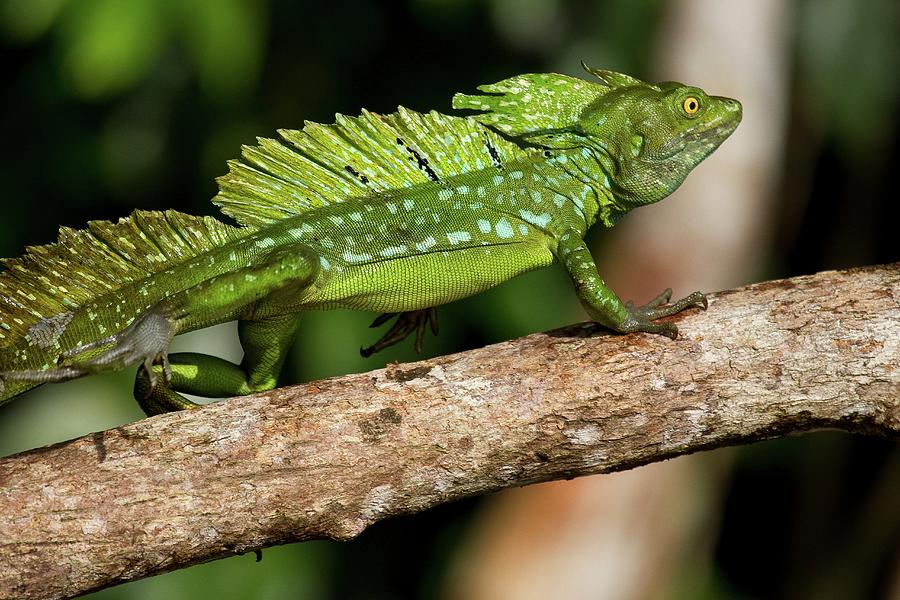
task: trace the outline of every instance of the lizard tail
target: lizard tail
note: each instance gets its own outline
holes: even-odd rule
[[[27,248],[26,254],[20,258],[0,260],[4,268],[0,273],[0,404],[42,382],[71,378],[70,373],[50,372],[65,349],[60,344],[65,331],[82,308],[104,297],[113,297],[133,282],[139,281],[224,245],[246,234],[247,229],[228,225],[210,217],[195,217],[175,211],[136,211],[117,222],[93,221],[83,230],[61,228],[57,243]]]

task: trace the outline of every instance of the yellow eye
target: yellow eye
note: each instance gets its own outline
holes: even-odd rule
[[[687,115],[693,115],[697,113],[700,108],[700,104],[698,99],[692,96],[685,98],[682,104],[682,108]]]

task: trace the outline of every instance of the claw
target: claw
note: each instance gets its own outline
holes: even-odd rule
[[[142,363],[143,368],[147,374],[151,389],[157,386],[157,376],[153,368],[154,365],[159,364],[162,366],[163,381],[167,384],[171,384],[172,376],[172,371],[167,353],[161,353],[154,356],[149,356],[145,357]]]
[[[383,313],[374,319],[372,323],[369,326],[369,328],[376,328],[388,322],[392,318],[401,313]]]
[[[167,384],[171,384],[173,376],[171,365],[168,357],[168,353],[163,353],[159,358],[162,364],[163,370],[164,379]]]
[[[397,320],[394,324],[376,343],[369,347],[360,349],[360,353],[363,357],[367,357],[385,348],[398,343],[407,337],[415,330],[416,334],[414,348],[417,353],[421,353],[426,324],[428,324],[433,334],[437,336],[438,330],[436,310],[433,306],[427,309],[397,313],[385,313],[376,318],[369,327],[376,327],[382,325],[396,316]]]
[[[673,292],[671,288],[666,288],[665,290],[649,302],[646,306],[649,307],[658,307],[664,305],[670,301]]]
[[[646,332],[664,335],[672,339],[676,339],[678,334],[678,327],[672,322],[654,323],[656,319],[671,316],[692,307],[705,309],[709,306],[705,295],[700,292],[695,292],[676,302],[668,304],[673,292],[669,287],[648,303],[639,307],[635,307],[632,301],[625,304],[629,315],[617,330],[624,332]]]

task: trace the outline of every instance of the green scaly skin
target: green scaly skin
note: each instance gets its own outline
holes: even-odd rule
[[[622,74],[584,67],[595,77],[592,82],[556,74],[525,74],[479,88],[481,95],[455,95],[452,106],[477,112],[463,118],[405,110],[383,116],[365,112],[357,119],[338,115],[336,125],[306,124],[302,131],[280,130],[281,141],[260,139],[257,147],[244,147],[242,161],[232,161],[215,200],[240,226],[171,212],[136,212],[117,223],[92,222],[86,231],[62,230],[58,243],[30,249],[24,258],[3,261],[7,268],[0,276],[0,403],[40,384],[139,365],[134,394],[147,414],[196,407],[178,392],[210,397],[242,395],[273,388],[303,311],[342,307],[386,313],[376,324],[398,314],[395,326],[363,355],[371,354],[416,332],[418,348],[427,324],[436,332],[434,307],[478,293],[525,272],[561,261],[591,319],[617,332],[651,332],[676,337],[676,325],[655,320],[707,302],[699,292],[671,304],[669,289],[643,308],[623,303],[601,278],[582,238],[597,221],[609,228],[630,209],[662,199],[676,189],[691,170],[727,138],[742,119],[740,103],[676,83],[649,84]],[[191,353],[167,354],[173,335],[236,319],[245,356],[239,366],[213,356]]]

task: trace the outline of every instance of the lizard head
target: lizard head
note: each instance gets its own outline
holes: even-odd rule
[[[676,82],[649,84],[624,75],[585,68],[610,84],[610,90],[582,111],[574,129],[585,141],[587,146],[597,150],[615,194],[633,205],[655,202],[667,196],[679,186],[691,170],[717,148],[735,129],[742,119],[742,106],[737,100],[709,95],[701,89]]]
[[[453,107],[482,111],[473,118],[511,138],[527,144],[556,149],[587,147],[596,153],[609,179],[613,193],[627,204],[633,206],[659,201],[676,189],[691,170],[722,143],[740,123],[742,112],[740,103],[732,99],[709,95],[699,88],[674,82],[651,84],[621,73],[591,68],[581,63],[596,78],[594,82],[557,74],[528,74],[477,87],[484,95],[455,94]]]

